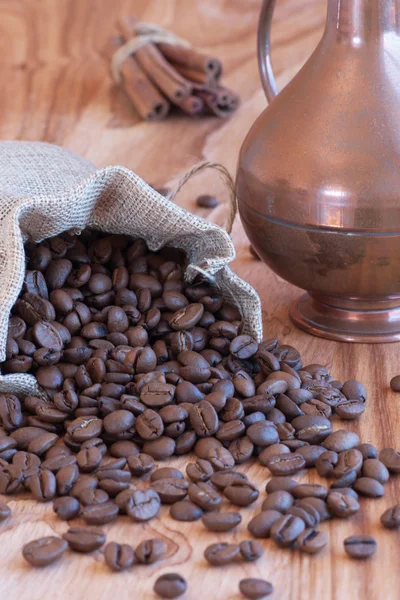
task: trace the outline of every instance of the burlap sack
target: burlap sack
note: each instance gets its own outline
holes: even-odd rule
[[[225,230],[182,209],[165,199],[130,170],[117,166],[99,169],[81,157],[65,149],[50,144],[34,142],[0,142],[0,361],[4,361],[9,313],[19,294],[24,280],[25,268],[24,242],[29,239],[38,242],[67,230],[89,227],[105,232],[127,234],[145,239],[150,249],[155,251],[168,244],[185,250],[188,257],[186,276],[188,283],[200,272],[216,287],[222,295],[239,309],[244,321],[243,331],[260,340],[262,335],[262,324],[260,300],[254,289],[234,274],[226,265],[236,257],[231,239]],[[35,378],[26,374],[0,375],[0,390],[23,394],[40,393]]]

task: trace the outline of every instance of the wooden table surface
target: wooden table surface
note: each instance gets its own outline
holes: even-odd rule
[[[203,158],[223,163],[234,176],[239,148],[249,127],[266,105],[257,74],[255,34],[261,0],[15,0],[0,0],[1,93],[0,139],[42,140],[63,145],[87,157],[99,166],[122,164],[158,186],[172,184],[189,168]],[[400,533],[382,529],[378,519],[384,509],[400,501],[400,481],[393,479],[387,486],[383,500],[362,500],[360,514],[348,521],[337,520],[321,525],[330,535],[330,545],[321,555],[309,558],[296,551],[278,550],[269,539],[262,542],[266,553],[257,563],[225,567],[220,569],[207,568],[203,556],[204,548],[216,539],[246,539],[246,524],[262,503],[263,491],[255,506],[243,510],[243,522],[236,533],[217,536],[203,530],[201,523],[185,524],[172,521],[163,507],[161,517],[142,527],[123,517],[107,528],[108,539],[133,544],[156,535],[168,541],[169,555],[165,561],[150,567],[135,567],[130,573],[112,574],[104,565],[102,552],[83,557],[69,552],[62,561],[44,570],[33,570],[21,559],[22,542],[53,533],[62,534],[68,526],[54,517],[51,505],[38,505],[28,500],[7,499],[13,512],[12,518],[0,526],[0,598],[9,600],[72,599],[76,600],[151,599],[154,579],[163,572],[176,571],[188,578],[189,586],[185,599],[238,599],[238,581],[245,576],[264,577],[275,584],[275,600],[388,600],[399,598]],[[141,123],[124,94],[113,86],[100,52],[120,15],[133,13],[141,19],[169,27],[201,49],[223,58],[225,69],[225,84],[241,94],[242,104],[230,122],[214,119],[193,120],[176,115],[161,124]],[[237,219],[232,235],[238,254],[232,268],[255,287],[262,298],[265,334],[297,347],[307,363],[325,363],[337,379],[357,378],[366,385],[369,396],[368,409],[361,420],[353,426],[365,441],[381,446],[400,445],[400,397],[388,389],[389,378],[400,371],[397,345],[351,345],[316,339],[296,329],[289,320],[288,307],[301,291],[279,279],[268,268],[251,257],[241,224]],[[326,11],[325,0],[278,0],[273,29],[273,60],[280,88],[284,85],[306,60],[321,36]],[[352,561],[344,555],[343,538],[359,532],[375,535],[379,546],[376,555],[368,562]],[[203,173],[180,194],[176,202],[194,212],[194,199],[199,192],[214,192],[226,201],[226,195],[214,174]],[[267,478],[266,469],[254,464],[243,468],[253,480],[264,486]],[[222,225],[226,209],[223,204],[209,213],[203,210],[200,214]],[[185,465],[184,458],[173,464]],[[308,479],[318,481],[313,473]]]

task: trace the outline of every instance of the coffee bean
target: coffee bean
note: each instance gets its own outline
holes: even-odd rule
[[[305,461],[305,467],[308,468],[315,467],[318,459],[325,451],[323,447],[316,445],[306,445],[296,450],[296,453],[302,455]]]
[[[154,460],[151,456],[141,453],[129,456],[127,461],[128,467],[132,474],[133,475],[139,477],[151,471],[154,467]]]
[[[218,202],[217,197],[205,194],[197,197],[196,202],[197,206],[199,207],[211,209],[209,208],[215,208],[218,204]]]
[[[185,579],[178,574],[174,573],[168,573],[159,577],[156,581],[153,588],[154,592],[159,596],[163,598],[173,599],[178,597],[182,595],[186,592],[187,588],[187,583]]]
[[[315,528],[319,524],[321,520],[319,512],[311,505],[307,503],[304,503],[303,506],[292,506],[287,510],[286,514],[295,516],[301,519],[305,524],[306,528]]]
[[[211,477],[211,483],[219,489],[224,490],[226,487],[234,485],[248,482],[247,476],[245,474],[235,471],[228,470],[230,471],[222,471],[214,473]]]
[[[365,389],[362,384],[355,380],[347,380],[343,385],[341,391],[346,397],[346,398],[356,400],[361,400],[365,402],[367,398],[367,394]]]
[[[282,490],[278,490],[278,491],[270,493],[264,501],[261,508],[263,510],[261,511],[274,510],[284,513],[294,504],[294,500],[293,496],[289,492]],[[301,486],[297,486],[295,489]]]
[[[209,451],[206,457],[212,466],[216,471],[230,470],[235,464],[234,458],[230,452],[223,447],[212,447]]]
[[[309,528],[304,530],[297,538],[297,544],[300,551],[310,554],[314,554],[319,552],[327,545],[328,541],[328,536],[325,532],[317,530],[313,528]]]
[[[234,528],[241,523],[242,519],[241,514],[234,512],[226,512],[222,513],[216,512],[209,512],[204,514],[202,518],[202,522],[207,529],[211,531],[220,533],[232,530]]]
[[[199,437],[209,437],[216,433],[218,429],[218,417],[216,411],[210,403],[204,400],[193,406],[189,416],[191,425],[196,433]]]
[[[293,515],[283,515],[275,521],[271,528],[270,533],[272,538],[279,547],[287,547],[292,545],[305,528],[305,525],[303,520]]]
[[[359,510],[360,506],[357,500],[351,496],[333,491],[329,493],[327,499],[327,503],[330,511],[334,516],[341,517],[348,517],[354,514]]]
[[[196,521],[201,518],[203,512],[201,508],[195,504],[188,500],[181,500],[173,504],[170,509],[170,515],[174,520],[181,521],[191,522]]]
[[[400,473],[400,452],[392,448],[384,448],[379,454],[379,459],[386,467],[391,473]]]
[[[189,478],[194,482],[204,481],[208,481],[213,474],[214,470],[210,462],[204,459],[199,459],[193,463],[188,463],[186,467],[186,473]]]
[[[52,472],[47,470],[43,470],[37,474],[33,475],[28,479],[27,484],[30,490],[37,501],[41,502],[45,502],[53,499],[56,494],[56,478]]]
[[[224,488],[223,492],[225,497],[233,504],[237,506],[247,506],[252,503],[258,498],[259,494],[258,490],[249,482],[239,482],[234,485],[231,485]]]
[[[137,547],[135,551],[135,556],[138,562],[142,564],[152,564],[163,558],[166,552],[166,548],[165,544],[162,540],[156,539],[149,539],[141,542]]]
[[[85,522],[89,525],[103,525],[110,522],[115,519],[119,511],[118,506],[111,502],[106,502],[104,503],[88,505],[83,507],[80,514]]]
[[[176,445],[174,440],[165,436],[162,436],[157,439],[146,441],[143,447],[143,452],[150,455],[153,459],[158,460],[162,460],[168,458],[174,454],[175,447]]]
[[[270,536],[272,525],[282,517],[282,513],[276,510],[272,509],[262,510],[262,512],[252,518],[248,524],[248,530],[254,537],[259,538],[266,538]]]
[[[293,496],[297,498],[303,498],[312,497],[325,499],[328,494],[328,489],[323,486],[316,484],[300,484],[294,488],[292,492]]]
[[[356,447],[361,453],[363,457],[364,460],[370,459],[374,459],[378,458],[378,453],[376,447],[371,444],[367,443],[363,443]]]
[[[267,484],[265,489],[268,494],[280,490],[291,492],[298,485],[297,481],[286,476],[276,476],[271,478]]]
[[[377,542],[373,537],[367,536],[358,535],[354,535],[349,537],[344,540],[344,548],[346,552],[350,557],[358,559],[365,559],[370,557],[376,551],[377,547]]]
[[[260,543],[257,540],[247,541],[246,540],[239,543],[240,553],[243,559],[249,562],[252,562],[256,560],[261,557],[263,553],[263,549]]]
[[[338,461],[336,465],[333,470],[333,476],[337,478],[341,478],[353,471],[359,473],[361,469],[363,462],[363,458],[361,453],[356,449],[352,449],[350,450],[346,450],[338,454]]]
[[[172,329],[176,331],[182,331],[190,329],[194,327],[200,320],[203,315],[204,311],[204,305],[197,303],[193,303],[186,306],[176,311],[169,320],[169,324]]]
[[[11,514],[11,510],[10,508],[5,502],[1,501],[0,502],[0,522],[1,522],[7,519]]]
[[[172,504],[176,502],[185,498],[188,492],[189,483],[184,480],[172,477],[173,478],[162,478],[152,482],[151,489],[155,490],[159,496],[162,503],[165,504]]]
[[[105,546],[104,551],[104,557],[106,563],[112,571],[119,572],[125,570],[129,568],[134,564],[135,560],[135,555],[133,549],[130,545],[126,544],[119,544],[115,542],[110,542]]]
[[[273,594],[273,587],[271,583],[265,580],[261,579],[251,578],[243,579],[239,582],[239,589],[241,594],[246,598],[250,600],[257,600],[269,595]]]
[[[240,549],[239,545],[235,544],[221,543],[215,543],[210,545],[206,548],[204,552],[204,556],[208,563],[214,566],[223,566],[228,564],[234,561],[240,554]]]
[[[206,482],[199,482],[197,483],[190,483],[188,489],[188,495],[191,501],[202,508],[203,510],[208,511],[217,510],[220,505],[222,501],[222,498],[218,492],[210,485]]]
[[[378,498],[384,495],[384,489],[381,483],[375,479],[368,477],[361,477],[357,479],[353,486],[356,492],[364,496],[372,498]]]
[[[395,529],[400,528],[400,503],[391,508],[387,509],[381,516],[380,520],[383,526],[389,529]]]
[[[55,499],[53,505],[53,510],[61,520],[70,520],[78,516],[80,510],[80,506],[79,502],[76,498],[70,497],[64,496],[66,497],[60,497]]]
[[[178,479],[183,479],[183,475],[180,470],[172,467],[163,467],[159,468],[152,472],[150,479],[153,482],[158,480],[167,478],[169,479],[173,478]]]
[[[305,459],[300,455],[295,453],[293,454],[281,454],[274,456],[268,461],[267,466],[273,475],[291,475],[296,473],[303,469],[305,465]]]
[[[33,566],[38,567],[46,566],[53,563],[60,558],[67,548],[67,542],[60,538],[53,536],[44,537],[25,544],[22,551],[23,556],[27,562]]]
[[[79,495],[79,499],[82,505],[84,506],[101,504],[105,503],[109,500],[109,496],[105,490],[87,487],[87,488],[83,489]]]
[[[265,421],[259,421],[253,424],[247,429],[246,433],[249,438],[254,445],[263,447],[270,446],[279,442],[279,435],[277,429],[275,425],[269,421],[263,420]]]
[[[398,375],[396,376],[394,376],[390,381],[390,385],[391,389],[395,392],[399,392],[400,390],[400,376]]]
[[[318,458],[316,462],[316,469],[318,474],[322,477],[328,478],[333,476],[334,469],[338,462],[339,457],[337,453],[333,451],[324,451]]]
[[[327,505],[326,501],[322,500],[323,499],[310,497],[308,498],[304,498],[296,500],[295,505],[297,507],[301,507],[308,511],[310,506],[314,509],[319,513],[320,520],[322,521],[326,520],[330,518],[330,514]]]
[[[67,541],[70,547],[75,551],[84,553],[91,552],[100,548],[105,543],[106,537],[102,530],[88,527],[73,527],[63,534],[63,539]]]
[[[155,490],[149,489],[144,491],[134,490],[128,499],[126,505],[126,513],[135,521],[142,522],[147,521],[155,517],[159,513],[161,502],[159,495]]]
[[[388,483],[390,475],[388,470],[382,462],[377,459],[367,459],[363,461],[362,470],[362,475],[365,477],[369,477],[377,480],[382,484]]]
[[[233,339],[231,343],[229,348],[231,353],[235,358],[244,359],[250,358],[252,356],[258,351],[258,346],[254,339],[250,336],[246,335],[241,335]]]
[[[340,452],[354,448],[358,446],[360,442],[358,435],[354,432],[346,430],[338,430],[328,436],[323,443],[323,446],[328,450],[340,453]]]
[[[100,433],[102,429],[102,421],[95,417],[79,417],[74,420],[68,425],[67,430],[68,434],[71,435],[72,439],[78,442],[83,442],[93,437],[97,437]]]

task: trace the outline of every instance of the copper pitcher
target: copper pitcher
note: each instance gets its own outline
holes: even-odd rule
[[[301,328],[313,334],[332,339],[360,342],[400,341],[400,0],[328,0],[326,27],[319,45],[297,75],[278,95],[271,65],[270,28],[275,0],[264,0],[260,18],[258,44],[260,74],[269,104],[250,130],[241,149],[237,175],[237,191],[241,218],[249,239],[262,259],[282,278],[307,291],[291,310],[291,319]]]

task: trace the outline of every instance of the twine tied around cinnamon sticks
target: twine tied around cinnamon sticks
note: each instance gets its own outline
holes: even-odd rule
[[[119,85],[123,80],[121,69],[122,65],[129,56],[133,56],[140,47],[150,43],[157,44],[164,43],[190,48],[191,46],[188,41],[183,39],[155,24],[144,22],[139,22],[136,24],[132,24],[132,31],[133,37],[129,38],[125,43],[116,50],[111,60],[111,71],[114,81]]]
[[[166,117],[172,105],[179,107],[182,111],[191,116],[197,116],[207,112],[223,118],[229,117],[238,106],[239,98],[235,93],[221,85],[222,64],[217,58],[208,56],[195,50],[189,42],[162,28],[155,24],[140,22],[134,17],[122,17],[117,24],[121,35],[111,37],[105,50],[106,56],[111,62],[112,78],[123,88],[142,118],[151,121],[159,121]]]

